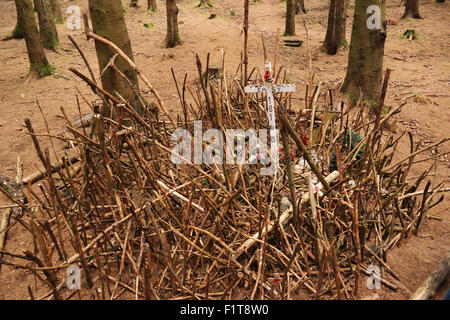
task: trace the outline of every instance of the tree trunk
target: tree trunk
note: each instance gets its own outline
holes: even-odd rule
[[[50,0],[53,15],[57,24],[63,24],[63,16],[62,16],[60,0]]]
[[[295,12],[296,14],[305,13],[307,12],[305,7],[304,0],[296,0],[295,5],[296,9],[295,7]]]
[[[326,36],[324,44],[324,48],[328,54],[336,54],[338,49],[343,43],[345,41],[346,27],[346,8],[345,4],[346,0],[331,0],[330,5],[327,30]]]
[[[157,10],[157,4],[156,0],[148,0],[148,5],[147,10],[152,10],[150,11],[156,12]]]
[[[15,0],[17,10],[22,18],[23,27],[25,35],[25,39],[30,66],[30,72],[40,78],[53,74],[53,67],[49,63],[44,52],[44,48],[39,35],[38,28],[36,23],[31,0]]]
[[[405,12],[403,16],[402,15],[402,19],[411,17],[413,18],[420,19],[422,18],[419,11],[419,0],[406,0],[405,5]]]
[[[59,40],[55,22],[49,0],[34,0],[34,9],[38,15],[40,34],[42,40],[46,49],[55,50],[59,43]]]
[[[11,35],[4,39],[4,40],[17,39],[24,39],[25,37],[25,33],[22,20],[22,14],[16,4],[17,18],[17,20],[15,28],[13,30]]]
[[[284,36],[294,36],[295,34],[295,4],[296,0],[287,0],[286,19],[285,31]]]
[[[355,101],[359,99],[361,89],[362,98],[371,103],[378,101],[381,89],[382,79],[384,48],[386,36],[386,19],[385,15],[386,5],[386,0],[356,0],[353,26],[352,31],[347,73],[341,91],[349,95]],[[367,13],[369,9],[373,10],[372,13]]]
[[[124,17],[123,9],[121,0],[89,0],[89,11],[92,23],[94,33],[109,40],[119,47],[130,59],[134,61],[131,44]],[[144,107],[139,99],[139,86],[136,72],[120,57],[117,57],[114,64],[120,72],[116,71],[113,67],[108,67],[103,73],[101,79],[103,89],[113,95],[115,91],[130,103],[135,110],[141,113]],[[105,44],[95,41],[95,45],[100,71],[103,71],[110,61],[112,57],[117,53],[114,50]],[[106,106],[102,112],[105,115],[110,111]],[[120,73],[126,76],[126,80]]]
[[[178,28],[178,21],[177,16],[179,11],[176,4],[176,0],[166,0],[167,16],[167,28],[166,43],[166,47],[174,48],[176,45],[180,43],[180,40]]]
[[[200,3],[196,6],[198,7],[202,7],[204,5],[208,5],[206,6],[212,7],[212,5],[209,0],[200,0]]]

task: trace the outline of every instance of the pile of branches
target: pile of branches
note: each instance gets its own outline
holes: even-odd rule
[[[303,108],[298,108],[292,94],[277,94],[277,121],[283,146],[280,150],[277,175],[260,175],[261,165],[173,163],[172,159],[173,133],[178,127],[192,130],[193,121],[202,120],[204,128],[258,129],[269,128],[265,98],[262,94],[244,95],[244,83],[263,84],[259,71],[255,68],[246,79],[237,71],[234,77],[210,77],[197,56],[198,80],[189,87],[185,79],[181,86],[173,76],[184,115],[168,122],[154,107],[138,114],[123,98],[106,94],[92,81],[86,80],[101,99],[91,105],[94,114],[90,128],[77,128],[66,115],[68,132],[57,137],[48,133],[35,133],[29,120],[25,121],[45,171],[25,180],[28,203],[14,200],[22,209],[22,215],[13,217],[32,235],[35,251],[15,252],[2,251],[2,263],[33,272],[49,292],[36,298],[29,286],[30,297],[38,299],[68,299],[72,297],[103,299],[294,299],[300,290],[305,290],[312,298],[357,299],[364,275],[371,276],[374,263],[391,277],[399,279],[386,262],[386,251],[418,231],[429,209],[443,199],[434,199],[443,190],[443,183],[435,186],[428,182],[423,190],[417,190],[432,168],[412,181],[408,175],[418,155],[437,148],[444,140],[419,150],[410,133],[411,153],[402,159],[395,156],[400,141],[406,134],[394,135],[393,126],[386,126],[404,105],[385,111],[384,102],[389,76],[387,72],[380,102],[375,106],[360,106],[345,112],[343,106],[333,106],[332,91],[308,85]],[[49,150],[41,150],[38,136],[67,141],[68,150],[52,164]],[[67,268],[75,265],[82,269],[82,290],[67,289]],[[395,291],[396,285],[385,276],[380,282]],[[157,97],[158,106],[162,104],[154,88],[148,87]],[[103,111],[106,105],[111,112],[107,117]],[[283,82],[282,72],[275,81]]]

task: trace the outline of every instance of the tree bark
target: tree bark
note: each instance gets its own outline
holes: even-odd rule
[[[295,34],[295,8],[296,0],[287,0],[286,3],[287,3],[286,14],[286,18],[285,31],[284,36],[294,36]]]
[[[59,44],[59,40],[56,26],[55,21],[50,4],[49,0],[34,0],[34,9],[38,15],[40,35],[44,45],[45,49],[55,50]]]
[[[347,73],[341,91],[349,95],[354,101],[358,100],[361,89],[362,99],[367,99],[367,102],[374,102],[378,101],[381,89],[382,79],[384,48],[386,36],[386,19],[385,15],[386,5],[386,0],[356,0],[353,26],[352,31]],[[379,16],[375,13],[366,13],[370,6],[380,8]],[[380,25],[375,27],[372,23],[369,30],[369,22],[375,22]],[[371,20],[375,17],[377,19]]]
[[[12,34],[4,39],[4,40],[17,39],[24,39],[25,37],[25,33],[22,20],[22,13],[21,13],[16,4],[17,20],[16,25],[12,32]]]
[[[94,33],[109,40],[119,47],[130,59],[134,61],[131,44],[124,17],[123,9],[121,0],[89,0],[89,11],[92,23]],[[120,57],[117,57],[114,64],[118,71],[114,67],[109,67],[102,73],[101,80],[103,89],[115,96],[115,91],[130,103],[135,110],[141,113],[144,107],[139,99],[139,86],[136,72]],[[111,60],[115,54],[114,50],[105,44],[95,40],[95,45],[100,72],[102,72]],[[105,107],[102,114],[106,114],[110,111]],[[122,73],[127,79],[124,78],[121,74]]]
[[[60,0],[50,0],[52,11],[55,21],[59,24],[63,24],[63,16],[62,14]]]
[[[177,6],[176,4],[176,0],[166,0],[167,16],[167,28],[166,43],[166,47],[171,48],[175,47],[176,45],[180,43],[180,40],[178,28],[178,21],[177,16],[179,11]]]
[[[156,12],[157,10],[157,4],[156,0],[148,0],[148,5],[147,10],[152,10],[150,11]]]
[[[295,10],[296,12],[295,11],[296,14],[305,13],[307,12],[305,7],[304,0],[296,0],[295,4],[296,8]]]
[[[422,18],[419,11],[419,0],[406,0],[405,5],[405,11],[403,17],[402,15],[402,19],[408,18],[410,17],[418,19],[420,19]]]
[[[17,9],[23,19],[22,19],[28,56],[30,64],[30,72],[40,78],[50,75],[54,72],[46,57],[43,45],[41,41],[34,15],[33,8],[31,0],[15,0]]]
[[[345,4],[346,0],[331,0],[330,5],[327,30],[324,46],[325,51],[329,54],[336,54],[338,49],[343,43],[345,41],[346,27],[346,8]]]

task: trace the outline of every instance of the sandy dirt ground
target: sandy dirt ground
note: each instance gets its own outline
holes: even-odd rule
[[[15,178],[17,156],[24,161],[24,176],[40,167],[30,137],[25,134],[24,119],[29,117],[36,132],[45,133],[45,123],[37,105],[38,101],[54,135],[65,131],[65,121],[61,116],[61,107],[72,119],[78,116],[76,97],[78,93],[83,115],[91,112],[84,100],[91,102],[97,98],[88,87],[67,69],[73,67],[88,75],[87,69],[66,35],[72,35],[86,55],[95,73],[99,74],[93,41],[88,43],[81,30],[70,31],[65,25],[58,25],[61,47],[58,53],[46,51],[48,59],[56,69],[55,75],[24,84],[29,66],[24,40],[0,41],[0,175]],[[425,19],[400,19],[403,11],[399,0],[388,1],[387,16],[389,20],[384,66],[393,70],[386,100],[387,106],[396,106],[407,100],[407,104],[399,117],[397,131],[410,130],[426,145],[450,136],[450,8],[450,2],[440,4],[424,0],[420,11]],[[182,45],[167,50],[163,44],[166,28],[164,1],[158,1],[158,13],[148,13],[144,8],[129,8],[124,0],[125,15],[136,63],[159,92],[170,112],[177,113],[181,110],[170,70],[172,66],[179,81],[188,73],[188,82],[197,80],[198,75],[194,59],[197,53],[205,61],[207,53],[211,53],[211,64],[219,63],[223,49],[226,59],[226,76],[233,76],[238,65],[243,47],[243,0],[213,0],[214,7],[196,8],[197,0],[181,0],[178,5]],[[387,253],[387,262],[402,280],[396,283],[400,289],[396,292],[383,288],[375,292],[364,290],[363,294],[369,296],[375,294],[382,299],[406,299],[439,263],[450,247],[450,200],[446,199],[429,213],[430,219],[425,220],[418,236],[414,236]],[[310,1],[306,0],[308,13],[304,17],[306,26],[298,16],[295,39],[306,40],[300,49],[280,46],[278,64],[287,67],[289,81],[297,85],[297,92],[294,97],[303,98],[309,75],[311,57],[316,82],[321,81],[323,85],[336,89],[344,78],[348,59],[348,49],[340,50],[336,56],[328,56],[320,50],[326,31],[328,0]],[[277,28],[283,33],[285,3],[278,0],[261,0],[250,5],[249,58],[250,69],[256,67],[263,68],[261,33],[265,35],[268,57],[274,57]],[[27,285],[32,285],[35,291],[35,281],[32,275],[3,265],[0,274],[0,299],[28,299]],[[12,30],[16,20],[14,1],[0,0],[0,38],[6,37]],[[31,239],[17,232],[18,226],[14,225],[9,231],[5,250],[19,252],[23,249],[32,249]],[[431,181],[436,184],[450,178],[450,157],[441,157]],[[63,11],[67,18],[66,8],[70,5],[78,4],[83,12],[87,11],[87,0],[62,1]],[[407,29],[415,29],[420,39],[413,41],[404,39],[400,36]],[[426,161],[411,175],[417,175],[431,166],[433,162]],[[352,10],[348,10],[347,38],[350,42]],[[399,151],[399,157],[406,155],[409,147],[406,138]],[[448,279],[436,298],[441,298],[449,284]],[[308,299],[308,294],[300,290],[295,298]],[[438,150],[442,153],[450,152],[450,144],[446,144]],[[141,82],[141,89],[150,102],[153,98],[145,91],[145,87]],[[0,195],[0,206],[9,202]],[[55,141],[55,149],[62,150],[62,144]],[[46,290],[36,289],[36,296],[44,294]],[[51,147],[46,139],[41,139],[44,147]],[[309,35],[309,47],[306,38],[305,25]],[[143,23],[151,23],[153,27],[145,28]],[[303,107],[299,101],[297,108]]]

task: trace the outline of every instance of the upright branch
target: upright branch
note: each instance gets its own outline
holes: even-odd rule
[[[244,0],[244,25],[243,29],[244,33],[244,54],[243,58],[244,70],[244,81],[243,85],[245,86],[247,85],[248,69],[248,35],[249,23],[249,0]]]

